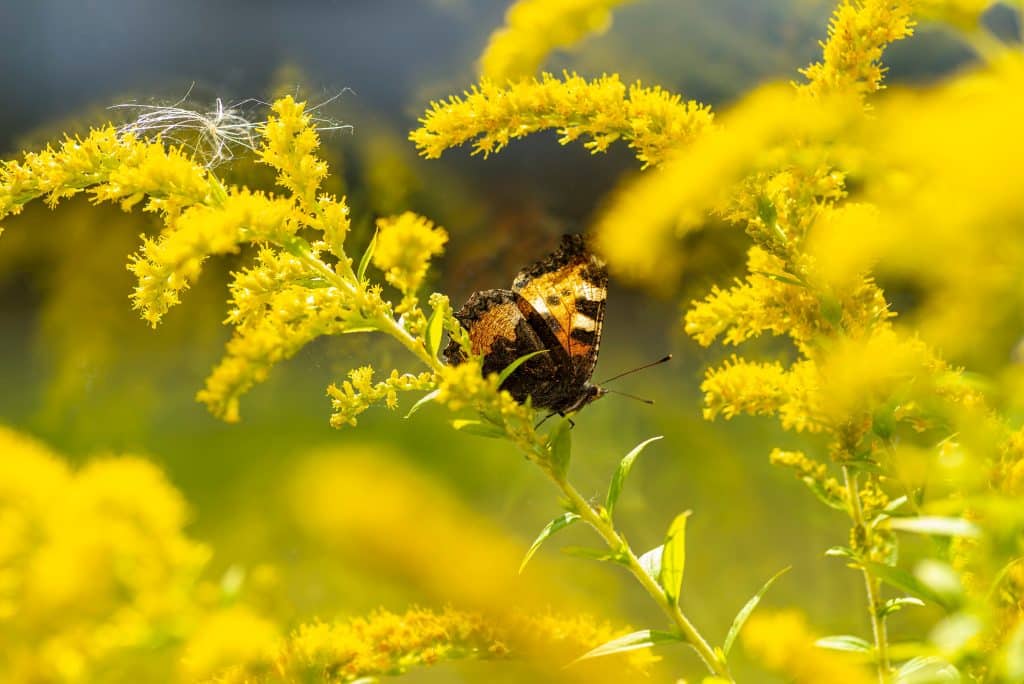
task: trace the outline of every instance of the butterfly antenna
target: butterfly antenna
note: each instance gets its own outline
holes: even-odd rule
[[[605,392],[615,394],[629,398],[633,399],[646,404],[651,405],[655,404],[655,400],[643,398],[638,396],[627,393],[614,390],[606,389],[602,388]]]
[[[664,363],[672,359],[672,354],[669,354],[664,357],[656,361],[625,371],[605,380],[605,381],[598,383],[601,387],[610,382],[639,371]]]

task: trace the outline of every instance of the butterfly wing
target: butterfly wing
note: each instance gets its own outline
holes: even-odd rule
[[[555,252],[517,275],[512,288],[521,298],[519,305],[523,314],[548,344],[556,344],[568,359],[572,377],[580,385],[589,381],[598,357],[607,291],[607,273],[604,262],[589,251],[582,235],[565,235]]]
[[[510,290],[495,289],[475,292],[454,316],[469,333],[472,354],[483,356],[483,374],[499,373],[518,358],[530,353],[547,349],[549,353],[536,355],[518,368],[502,385],[518,402],[524,402],[527,396],[532,396],[534,406],[551,406],[560,395],[562,371],[559,366],[567,363],[557,357],[561,349],[551,349],[551,343],[543,340],[520,309],[517,295]],[[456,342],[450,341],[443,353],[450,364],[459,364],[466,360],[464,351]]]

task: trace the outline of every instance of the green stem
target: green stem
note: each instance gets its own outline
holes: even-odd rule
[[[886,622],[881,615],[882,606],[880,581],[867,566],[861,568],[864,579],[877,658],[878,677],[880,684],[887,684],[890,671]],[[869,533],[864,518],[857,482],[857,476],[844,465],[843,474],[849,500],[851,517],[854,524],[854,535],[857,540],[867,540]]]
[[[578,492],[572,484],[549,473],[552,479],[571,503],[574,511],[600,535],[611,550],[622,554],[630,571],[641,585],[654,600],[687,641],[695,650],[713,674],[730,682],[734,682],[726,662],[718,657],[707,641],[682,611],[676,602],[670,600],[662,589],[640,564],[639,560],[626,541],[616,530],[613,525]]]

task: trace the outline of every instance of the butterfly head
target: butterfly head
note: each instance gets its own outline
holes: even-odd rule
[[[577,412],[585,406],[604,396],[608,391],[602,387],[586,382],[580,392],[573,402],[565,408],[560,410],[561,413],[566,414]]]

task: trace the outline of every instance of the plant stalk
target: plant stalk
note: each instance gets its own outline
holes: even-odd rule
[[[713,649],[675,602],[670,600],[662,589],[640,564],[639,560],[627,543],[610,522],[605,519],[575,488],[572,484],[549,473],[552,479],[571,503],[574,511],[587,523],[598,532],[610,549],[623,554],[628,568],[637,580],[654,600],[704,662],[711,673],[730,682],[735,682],[726,663],[718,657]]]
[[[885,620],[880,614],[882,605],[880,581],[867,566],[861,568],[864,578],[875,647],[879,684],[887,684],[890,671],[887,630]],[[850,504],[850,511],[856,535],[862,534],[866,540],[868,532],[857,485],[857,476],[845,465],[842,470]]]

